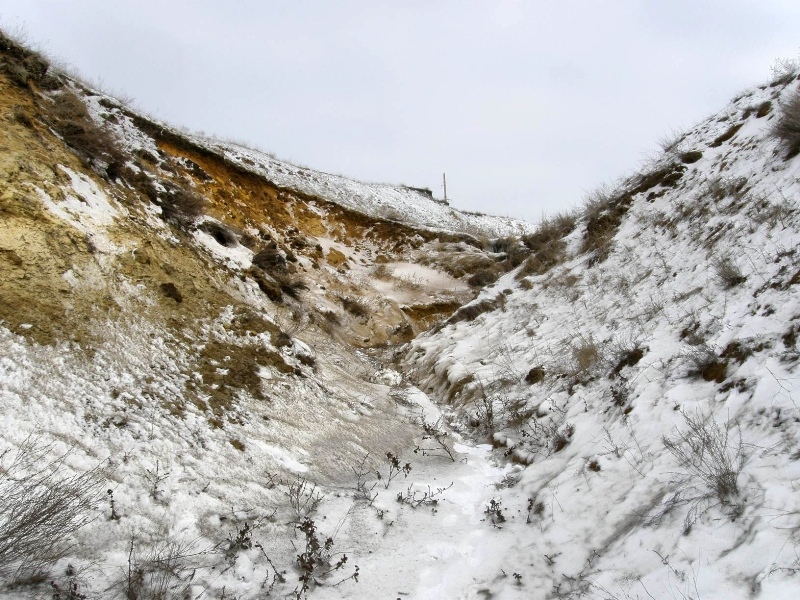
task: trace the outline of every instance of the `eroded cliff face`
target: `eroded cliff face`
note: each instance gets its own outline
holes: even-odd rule
[[[377,367],[355,349],[385,350],[413,338],[474,297],[477,287],[466,282],[481,269],[493,277],[512,266],[507,253],[492,252],[487,240],[463,232],[428,229],[366,213],[267,179],[254,159],[233,159],[201,140],[182,135],[57,72],[49,71],[42,58],[4,39],[3,69],[0,75],[0,173],[3,183],[0,199],[0,324],[19,352],[25,347],[45,361],[35,368],[5,348],[30,384],[50,368],[70,379],[79,376],[94,381],[89,406],[70,406],[84,426],[125,429],[135,413],[181,429],[198,417],[237,452],[248,452],[255,440],[267,439],[284,448],[293,439],[319,470],[319,477],[331,479],[349,469],[326,450],[352,435],[354,441],[344,453],[348,459],[385,451],[387,438],[409,445],[410,428],[402,422],[373,424],[359,400],[367,385],[380,410],[391,412],[393,404]]]
[[[102,98],[95,119],[126,123],[119,129],[140,142],[138,149],[94,121],[89,113],[71,117],[70,126],[108,137],[114,154],[91,159],[58,138],[57,104],[82,98],[88,92],[70,88],[70,83],[48,94],[15,85],[5,77],[1,99],[5,125],[3,132],[3,257],[10,276],[4,278],[5,319],[17,329],[23,323],[36,326],[24,329],[42,343],[63,338],[64,323],[85,320],[83,311],[90,310],[97,316],[114,307],[108,296],[122,277],[161,299],[161,285],[174,286],[183,301],[161,302],[167,313],[200,315],[204,306],[219,306],[234,301],[232,289],[259,287],[276,312],[298,311],[325,324],[341,339],[364,347],[403,342],[473,295],[463,279],[477,269],[493,266],[498,258],[483,251],[481,243],[470,235],[422,230],[348,210],[330,202],[282,188],[177,135],[160,133],[157,127]],[[407,266],[423,263],[431,267],[412,274]],[[69,271],[84,284],[80,285],[63,277]],[[133,122],[158,136],[149,139]],[[68,309],[75,319],[64,320]]]
[[[639,173],[592,194],[583,211],[548,219],[531,232],[522,224],[458,215],[410,188],[364,184],[283,163],[263,153],[177,132],[47,68],[45,60],[0,36],[0,415],[0,531],[8,532],[8,499],[35,497],[36,486],[64,499],[79,482],[77,527],[34,537],[47,551],[14,556],[0,543],[0,597],[64,593],[128,597],[380,597],[451,598],[658,597],[795,598],[798,569],[799,337],[800,134],[780,132],[788,114],[800,121],[797,71],[742,94],[721,111],[680,136]],[[489,223],[493,232],[527,232],[520,240],[476,237],[474,226]],[[469,226],[435,230],[425,225],[435,220]]]

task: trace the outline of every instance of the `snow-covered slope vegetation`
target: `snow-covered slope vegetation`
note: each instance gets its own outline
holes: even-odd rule
[[[493,495],[508,517],[495,535],[506,543],[502,568],[522,574],[519,597],[674,598],[791,598],[798,590],[800,506],[800,381],[798,377],[800,186],[797,135],[775,136],[776,124],[798,119],[798,82],[791,76],[743,94],[723,110],[669,143],[664,153],[637,174],[591,195],[583,214],[553,220],[535,235],[536,255],[458,312],[438,332],[415,339],[404,362],[424,390],[443,401],[462,431],[482,431],[504,456],[522,466],[511,486]],[[512,580],[486,586],[491,594],[504,595]]]
[[[0,169],[4,183],[0,206],[0,596],[8,598],[551,598],[795,598],[800,566],[800,454],[798,392],[800,185],[800,105],[796,72],[741,95],[722,111],[675,139],[641,172],[593,194],[582,212],[555,217],[537,226],[488,217],[463,215],[411,188],[365,184],[296,167],[251,150],[178,133],[49,68],[45,59],[0,36]]]
[[[210,141],[199,138],[196,142],[223,154],[227,158],[246,168],[251,169],[282,186],[312,195],[328,198],[346,207],[371,215],[375,215],[421,227],[450,230],[497,237],[529,233],[534,225],[516,219],[456,211],[442,200],[434,200],[430,190],[410,187],[361,182],[338,175],[325,173],[287,163],[262,152],[232,144]]]

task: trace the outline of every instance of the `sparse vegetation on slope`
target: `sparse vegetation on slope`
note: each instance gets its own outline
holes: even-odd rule
[[[783,102],[780,106],[780,112],[774,126],[773,132],[787,147],[789,151],[787,159],[795,156],[800,153],[800,92],[796,92]]]
[[[180,133],[42,66],[25,50],[0,39],[4,155],[0,168],[6,186],[0,208],[0,407],[5,420],[0,463],[0,598],[127,598],[396,597],[794,597],[799,572],[797,491],[800,306],[798,163],[774,128],[796,88],[793,76],[744,94],[720,114],[662,141],[664,153],[633,176],[591,195],[583,211],[548,218],[536,229],[480,215],[465,216],[433,202],[424,190],[365,184],[285,164],[257,151]],[[38,429],[48,443],[31,454],[27,434]],[[450,231],[430,228],[430,220],[454,225]]]
[[[544,557],[515,572],[549,590],[530,597],[747,597],[753,593],[785,598],[797,584],[796,537],[764,519],[774,498],[792,496],[800,440],[791,424],[800,419],[795,399],[800,385],[794,324],[798,313],[796,247],[800,237],[796,156],[784,152],[793,142],[776,134],[774,126],[797,93],[794,75],[742,95],[716,116],[663,142],[664,152],[638,174],[591,194],[574,228],[547,223],[527,237],[534,253],[517,271],[514,284],[491,285],[440,329],[412,341],[405,363],[420,387],[447,404],[464,432],[493,443],[498,454],[524,466],[507,491],[495,492],[483,511],[496,527],[511,528],[505,507],[528,497],[528,525],[537,525],[535,539],[515,540],[514,556]],[[788,554],[756,556],[759,538],[794,548]],[[512,593],[509,585],[486,583],[487,594]],[[674,582],[695,572],[691,593]],[[791,500],[791,528],[797,527],[797,502]],[[758,579],[758,593],[740,581]]]

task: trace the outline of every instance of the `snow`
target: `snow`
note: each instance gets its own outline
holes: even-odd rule
[[[203,380],[196,354],[213,342],[277,352],[269,334],[231,334],[234,309],[190,316],[196,328],[180,330],[149,313],[157,301],[120,275],[120,305],[137,306],[113,322],[91,324],[98,343],[90,349],[70,341],[42,347],[0,325],[0,457],[7,461],[30,436],[52,443],[47,457],[63,456],[64,476],[101,467],[110,493],[100,501],[97,519],[79,531],[56,576],[63,583],[68,563],[88,597],[122,596],[130,560],[169,543],[184,543],[191,553],[176,570],[193,598],[264,598],[278,567],[287,581],[274,583],[273,597],[294,597],[298,580],[297,557],[305,548],[297,523],[311,516],[322,540],[332,537],[332,564],[347,554],[343,568],[323,575],[307,595],[313,598],[766,598],[782,600],[797,597],[800,547],[800,436],[800,355],[792,338],[800,318],[796,278],[800,240],[800,157],[789,160],[769,132],[774,117],[742,116],[745,109],[797,89],[758,88],[688,132],[679,146],[648,165],[653,171],[679,160],[680,151],[703,150],[673,187],[656,186],[634,196],[603,263],[579,252],[584,220],[569,238],[568,260],[548,272],[521,279],[509,272],[475,301],[496,300],[497,309],[432,331],[397,351],[393,365],[309,334],[280,349],[280,355],[299,375],[288,377],[271,365],[259,368],[262,395],[240,392],[221,426],[212,424],[210,410],[183,400],[191,384]],[[205,140],[227,157],[284,185],[365,212],[395,215],[428,227],[493,227],[497,235],[528,230],[518,223],[459,215],[410,189],[357,182],[288,165],[258,152]],[[60,199],[40,189],[37,194],[50,213],[88,235],[103,254],[120,252],[107,232],[125,219],[125,212],[88,177],[61,166],[71,182]],[[687,441],[693,422],[722,441],[724,457],[743,463],[732,493],[711,489],[701,473],[714,459],[688,464],[666,446]],[[242,246],[224,247],[199,230],[193,242],[232,269],[247,269],[253,253]],[[434,291],[460,285],[421,265],[387,264],[393,275]],[[746,179],[745,198],[734,191],[715,199],[708,189],[719,176]],[[701,361],[710,357],[728,361],[720,381],[697,376]],[[265,313],[269,306],[243,283],[229,282],[231,292]],[[726,259],[747,279],[729,285],[720,274]],[[712,148],[714,138],[744,119],[744,125],[732,139]],[[389,452],[411,468],[391,478]],[[313,484],[322,496],[314,508],[302,500]],[[424,425],[439,427],[451,459]],[[220,374],[238,366],[229,356],[214,365]],[[544,368],[543,382],[525,382],[532,367]],[[127,131],[131,147],[150,142]],[[69,268],[62,277],[74,287],[79,277]],[[624,361],[635,348],[643,351],[640,359]],[[0,597],[17,598],[22,592],[3,590]],[[183,415],[169,413],[181,403]]]
[[[750,105],[758,105],[776,91],[766,87],[724,109],[725,123],[716,115],[685,136],[680,149],[655,161],[653,171],[671,162],[680,151],[702,149],[704,158],[688,167],[678,186],[652,198],[636,197],[614,239],[614,248],[605,262],[592,268],[572,244],[574,258],[545,275],[529,276],[529,289],[522,289],[511,272],[475,302],[510,288],[502,308],[413,341],[406,365],[421,374],[420,385],[439,397],[457,383],[472,379],[452,401],[462,420],[485,419],[486,398],[495,410],[494,439],[527,465],[515,487],[501,496],[507,505],[533,496],[545,506],[535,536],[511,535],[503,554],[508,558],[526,556],[533,560],[519,567],[523,583],[536,582],[538,593],[528,590],[526,598],[581,595],[598,598],[677,597],[708,598],[795,597],[798,541],[795,535],[800,498],[796,492],[798,452],[797,356],[781,337],[798,316],[796,290],[782,283],[798,269],[794,251],[800,241],[800,212],[796,203],[800,163],[776,158],[785,153],[769,135],[770,119],[750,117],[732,140],[714,149],[707,145]],[[728,432],[727,452],[734,455],[741,439],[744,466],[738,480],[739,498],[723,505],[690,468],[665,449],[662,438],[679,439],[693,418],[707,419],[707,431]],[[753,348],[751,357],[730,362],[722,385],[692,375],[699,352],[720,356],[733,340]],[[747,179],[746,211],[735,207],[735,196],[709,201],[708,182],[718,176]],[[575,351],[593,345],[599,358],[584,374],[558,376],[575,368]],[[638,346],[646,351],[637,365],[624,367],[616,381],[607,375],[624,351]],[[729,258],[748,279],[729,288],[718,273],[720,258]],[[523,381],[528,369],[539,364],[552,375],[532,386]],[[511,424],[510,406],[539,415],[519,427]],[[568,427],[574,431],[564,449],[554,450],[555,430],[564,433]],[[669,500],[678,490],[698,500],[669,509]],[[693,323],[704,339],[697,346],[680,338]],[[761,213],[783,203],[783,219],[761,217]],[[674,217],[673,225],[653,226],[655,216]],[[504,598],[514,586],[506,584],[490,592]]]
[[[71,183],[70,187],[63,190],[63,198],[56,200],[52,199],[43,189],[35,188],[36,193],[47,209],[52,213],[88,236],[92,243],[100,252],[117,254],[122,251],[109,238],[105,230],[122,214],[122,209],[114,202],[87,176],[76,172],[63,165],[58,165],[59,169],[68,175]]]
[[[278,186],[322,199],[359,212],[434,230],[459,231],[478,236],[501,237],[527,233],[535,229],[533,224],[514,218],[462,212],[410,186],[362,182],[345,177],[314,170],[277,159],[273,155],[255,149],[190,134],[175,132],[168,124],[153,122],[164,131],[170,131],[185,137],[195,144],[217,153],[241,167],[261,175]],[[131,108],[123,108],[116,100],[97,91],[92,91],[89,100],[90,113],[95,120],[112,128],[130,151],[145,152],[152,156],[158,156],[160,150],[154,140],[135,125]],[[115,117],[106,123],[106,116]]]
[[[379,216],[417,226],[441,230],[462,231],[468,233],[498,237],[523,234],[532,231],[533,225],[517,219],[459,212],[442,201],[436,201],[411,187],[361,182],[341,176],[317,171],[279,160],[267,153],[236,145],[195,137],[193,141],[218,152],[243,167],[260,174],[280,186],[335,202],[340,205],[366,214]]]

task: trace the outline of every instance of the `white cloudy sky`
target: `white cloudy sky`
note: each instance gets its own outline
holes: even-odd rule
[[[301,164],[362,179],[431,187],[440,196],[442,172],[447,172],[449,194],[455,207],[531,219],[579,204],[585,191],[630,171],[658,147],[659,137],[690,126],[720,108],[740,90],[768,79],[776,58],[800,58],[800,3],[796,0],[544,0],[516,1],[246,0],[225,2],[206,0],[0,0],[0,22],[5,29],[23,29],[29,41],[109,91],[133,98],[137,107],[173,124],[244,141]]]

